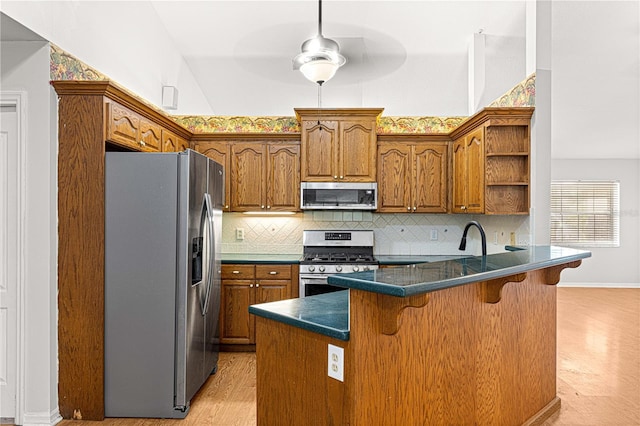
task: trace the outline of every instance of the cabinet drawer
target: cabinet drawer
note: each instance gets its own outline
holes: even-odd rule
[[[221,274],[221,279],[253,279],[255,276],[255,269],[254,265],[229,264],[227,265],[222,265]]]
[[[291,265],[256,265],[256,279],[284,280],[291,279]]]

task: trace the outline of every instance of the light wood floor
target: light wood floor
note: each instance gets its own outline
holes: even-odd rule
[[[558,288],[558,394],[562,401],[562,409],[543,425],[602,426],[629,426],[640,425],[640,289],[606,289]],[[118,426],[211,425],[230,426],[256,425],[255,353],[221,353],[218,373],[210,378],[193,401],[191,411],[185,420],[129,419],[107,419],[99,425]],[[60,426],[95,426],[96,422],[76,421],[62,421]]]

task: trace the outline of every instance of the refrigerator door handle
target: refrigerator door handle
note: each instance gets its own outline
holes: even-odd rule
[[[208,309],[213,283],[215,259],[214,258],[215,254],[214,215],[212,205],[211,197],[209,193],[205,193],[204,197],[205,203],[204,201],[206,212],[206,241],[205,245],[206,249],[206,286],[204,302],[202,309],[202,316],[206,315]]]

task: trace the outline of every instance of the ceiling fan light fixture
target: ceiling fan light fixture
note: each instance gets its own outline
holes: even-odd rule
[[[318,34],[314,37],[305,41],[300,48],[302,52],[293,59],[293,65],[294,69],[299,69],[307,79],[320,85],[332,78],[335,74],[338,68],[346,63],[346,58],[339,53],[339,46],[337,42],[322,35],[322,0],[319,0],[319,7]]]
[[[307,79],[320,85],[332,78],[335,74],[340,65],[332,61],[324,59],[317,59],[304,63],[300,68],[300,70]]]

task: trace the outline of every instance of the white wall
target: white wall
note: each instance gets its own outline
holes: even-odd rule
[[[1,42],[0,85],[2,90],[26,92],[27,115],[26,120],[26,196],[24,217],[25,225],[24,270],[24,333],[23,337],[25,351],[23,358],[24,384],[24,399],[21,403],[23,412],[23,424],[51,424],[59,419],[57,393],[57,291],[57,138],[55,129],[57,124],[57,109],[50,105],[56,101],[56,96],[49,84],[49,69],[50,48],[47,42]]]
[[[18,1],[14,2],[2,2],[2,11],[14,19],[128,89],[157,106],[162,106],[162,85],[179,86],[178,109],[170,112],[177,114],[210,114],[212,110],[201,91],[184,59],[174,47],[154,9],[148,2],[70,1]]]
[[[563,283],[594,285],[607,284],[640,286],[640,245],[639,205],[640,183],[640,1],[562,1],[552,3],[552,46],[551,109],[552,113],[551,134],[552,151],[551,174],[553,179],[592,179],[621,180],[621,246],[617,248],[592,248],[593,257],[584,261],[580,269],[563,272]]]

